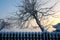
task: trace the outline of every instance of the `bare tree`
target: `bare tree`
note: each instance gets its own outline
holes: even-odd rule
[[[0,30],[1,30],[6,27],[7,28],[6,26],[9,26],[11,24],[7,22],[6,23],[4,19],[0,19]]]
[[[16,13],[17,17],[8,18],[14,20],[18,20],[18,23],[22,28],[24,24],[25,26],[27,21],[29,25],[29,20],[34,19],[35,19],[37,24],[41,29],[43,32],[45,30],[43,25],[41,23],[41,18],[43,18],[43,17],[55,14],[53,10],[52,9],[57,3],[57,2],[54,4],[52,5],[54,6],[42,8],[40,7],[48,3],[49,1],[49,0],[44,3],[41,4],[40,2],[36,2],[39,0],[22,0],[21,3],[21,5],[17,6],[19,9]],[[53,13],[48,13],[51,12]],[[38,9],[40,10],[37,10]]]

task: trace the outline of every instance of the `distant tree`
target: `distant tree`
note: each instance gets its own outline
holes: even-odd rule
[[[4,20],[2,19],[0,19],[0,30],[4,28],[3,26],[5,25],[2,25],[2,24]]]
[[[40,7],[48,3],[49,1],[50,0],[46,1],[45,2],[45,3],[36,2],[39,0],[22,0],[20,3],[22,4],[17,6],[19,8],[17,12],[16,13],[17,17],[12,17],[8,19],[14,20],[18,20],[19,27],[20,26],[22,27],[20,28],[25,27],[22,25],[26,25],[26,21],[28,26],[30,20],[32,19],[35,19],[37,24],[41,29],[43,32],[45,30],[43,25],[41,23],[41,18],[43,18],[43,17],[55,14],[53,10],[52,9],[57,3],[57,1],[54,5],[53,3],[53,6],[49,7],[46,7],[42,8]],[[48,13],[51,12],[53,13]],[[38,9],[39,9],[39,10],[38,11]],[[46,18],[46,20],[47,20],[47,19]],[[32,21],[33,21],[34,20],[32,20]]]
[[[0,19],[0,30],[1,30],[7,26],[11,25],[10,24],[10,23],[4,21],[4,19]]]

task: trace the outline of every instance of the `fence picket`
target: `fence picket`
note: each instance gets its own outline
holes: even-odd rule
[[[0,39],[5,40],[59,40],[60,38],[60,32],[54,32],[48,33],[50,32],[43,32],[45,33],[41,32],[0,32]]]

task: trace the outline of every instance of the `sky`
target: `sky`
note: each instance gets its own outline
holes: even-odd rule
[[[16,6],[19,3],[19,0],[0,0],[0,20],[1,18],[5,18],[13,14],[13,12],[16,12],[17,8]],[[56,14],[55,16],[59,16],[59,18],[54,18],[54,17],[51,17],[49,18],[49,22],[52,24],[60,23],[60,12],[57,13]],[[48,3],[48,8],[50,5],[53,5],[54,2],[56,1],[59,1],[59,3],[53,9],[54,9],[54,11],[57,11],[60,10],[60,1],[59,0],[55,0],[53,1],[51,0],[51,1],[49,1],[49,3]],[[35,23],[33,19],[32,25],[35,25]],[[47,5],[46,6],[42,6],[42,7],[46,7]],[[50,2],[52,2],[51,4]],[[53,23],[51,23],[53,21]],[[51,20],[53,20],[51,21]],[[44,1],[44,0],[43,0]],[[46,22],[46,21],[45,21]],[[46,24],[46,23],[45,23]]]
[[[15,6],[17,5],[18,1],[19,0],[0,0],[0,19],[3,18],[4,18],[12,14],[12,12],[15,12],[17,10]]]
[[[0,19],[3,18],[5,18],[9,16],[9,15],[13,15],[11,14],[17,10],[16,4],[17,5],[19,2],[19,0],[0,0]],[[43,2],[44,0],[41,1]],[[53,2],[52,0],[51,2]],[[48,4],[49,6],[49,3]],[[51,5],[52,5],[52,4],[51,3]],[[44,7],[44,6],[43,5],[43,7]]]

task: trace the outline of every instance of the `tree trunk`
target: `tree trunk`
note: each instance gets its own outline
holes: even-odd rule
[[[33,15],[36,21],[36,22],[41,29],[43,32],[44,30],[44,28],[41,24],[38,18],[34,15]]]

